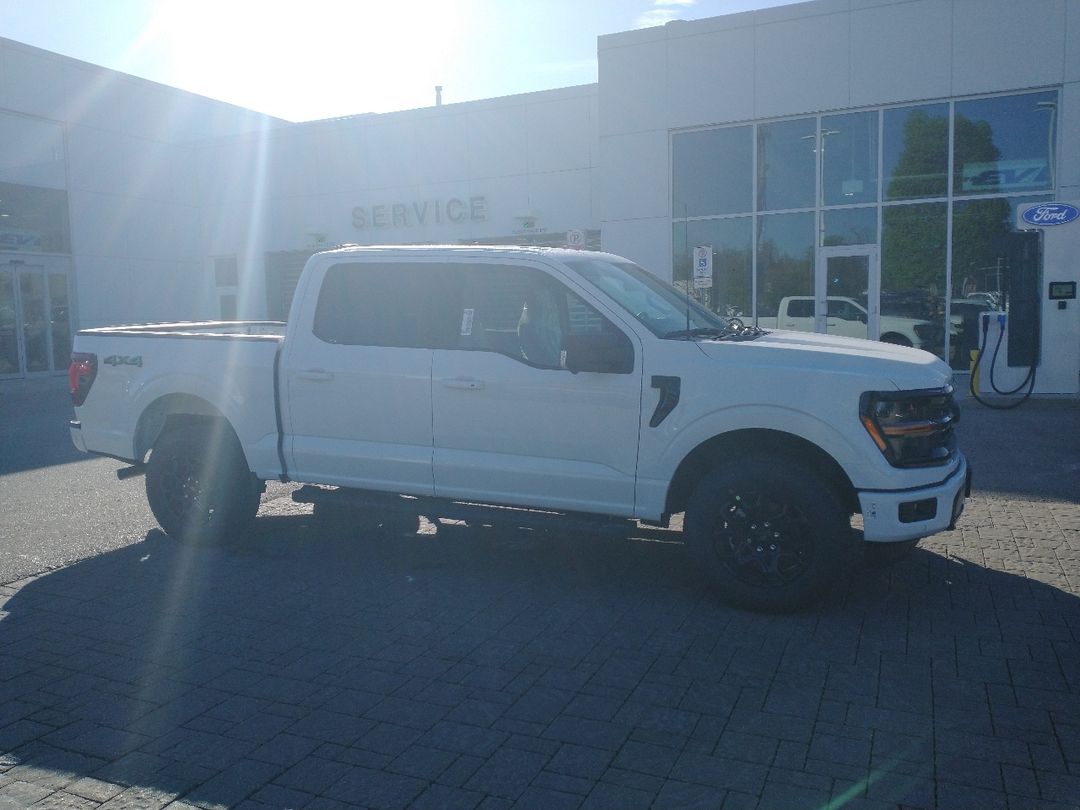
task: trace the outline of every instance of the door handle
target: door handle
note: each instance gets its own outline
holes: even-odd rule
[[[474,378],[461,377],[457,378],[449,378],[440,380],[441,385],[447,388],[467,390],[479,390],[485,387],[484,381]]]
[[[316,368],[304,370],[297,372],[297,376],[299,379],[318,382],[334,380],[334,373],[325,370]]]

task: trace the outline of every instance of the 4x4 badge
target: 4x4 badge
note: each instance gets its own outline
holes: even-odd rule
[[[141,356],[124,356],[112,355],[102,360],[106,364],[115,367],[121,365],[126,365],[142,367],[143,361]]]

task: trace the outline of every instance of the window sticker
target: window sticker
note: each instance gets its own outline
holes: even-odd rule
[[[473,331],[474,313],[475,312],[474,308],[465,308],[463,311],[460,333],[461,336],[471,336]]]

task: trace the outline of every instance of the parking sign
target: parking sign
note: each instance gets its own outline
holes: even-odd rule
[[[713,284],[713,250],[711,245],[694,247],[693,264],[693,288],[698,289],[711,288]]]

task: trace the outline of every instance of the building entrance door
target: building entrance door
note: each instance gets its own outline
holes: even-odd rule
[[[815,282],[815,331],[842,336],[878,339],[880,332],[879,302],[880,298],[880,278],[877,246],[862,246],[825,247],[820,249]]]
[[[45,259],[36,264],[15,260],[0,264],[0,378],[12,378],[65,372],[70,362],[71,340],[71,321],[68,273],[65,260]]]

